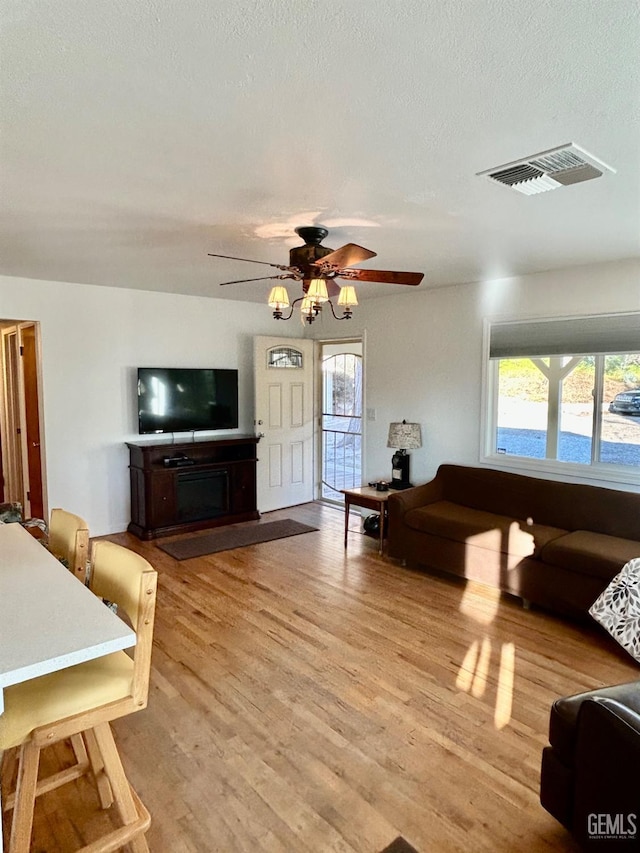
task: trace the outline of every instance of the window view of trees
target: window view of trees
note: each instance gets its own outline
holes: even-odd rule
[[[640,467],[640,353],[603,355],[502,358],[493,361],[497,372],[497,410],[494,452],[536,459],[548,459],[590,465],[601,463]]]

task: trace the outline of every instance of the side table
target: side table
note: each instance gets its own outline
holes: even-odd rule
[[[387,501],[390,491],[382,492],[373,487],[366,486],[358,488],[341,490],[345,497],[345,528],[344,547],[347,548],[349,516],[351,505],[358,506],[379,512],[380,518],[379,554],[383,554],[383,544],[385,523],[388,516],[387,509]]]

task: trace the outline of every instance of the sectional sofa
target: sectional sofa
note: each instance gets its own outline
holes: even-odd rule
[[[640,494],[519,475],[491,469],[442,464],[431,483],[390,494],[388,501],[389,523],[389,556],[439,571],[482,582],[553,611],[580,618],[627,561],[640,556]]]

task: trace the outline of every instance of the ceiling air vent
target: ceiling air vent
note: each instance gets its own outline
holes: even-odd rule
[[[526,158],[478,173],[479,176],[485,176],[496,182],[507,186],[523,194],[530,195],[589,180],[599,177],[606,171],[615,172],[614,169],[574,144],[570,143]]]

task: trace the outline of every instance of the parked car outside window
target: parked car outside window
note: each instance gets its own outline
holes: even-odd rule
[[[640,389],[636,389],[619,393],[615,397],[611,402],[609,406],[609,412],[624,415],[636,415],[640,416]]]

